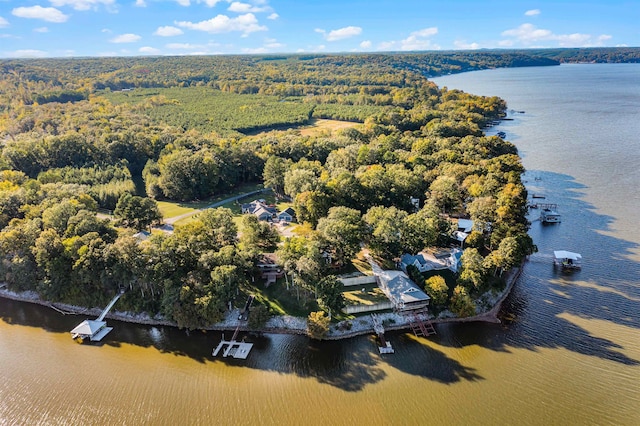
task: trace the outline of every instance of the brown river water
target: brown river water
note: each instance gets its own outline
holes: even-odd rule
[[[108,321],[115,328],[100,345],[77,345],[68,333],[83,317],[62,314],[45,307],[0,298],[0,425],[161,425],[364,424],[561,425],[639,425],[640,421],[640,229],[637,223],[640,177],[640,65],[565,65],[557,67],[511,69],[476,72],[435,79],[438,84],[473,93],[502,96],[517,113],[487,133],[502,130],[522,153],[530,193],[543,194],[547,202],[559,204],[562,224],[542,226],[533,210],[531,233],[540,251],[531,257],[503,308],[504,323],[438,324],[436,336],[422,339],[401,331],[388,334],[397,352],[392,355],[379,355],[370,335],[335,342],[316,342],[300,336],[276,335],[248,336],[256,344],[246,361],[212,358],[211,351],[220,339],[220,333],[185,332],[169,327],[152,327]],[[582,253],[583,270],[568,274],[561,273],[552,267],[552,251],[560,249]]]

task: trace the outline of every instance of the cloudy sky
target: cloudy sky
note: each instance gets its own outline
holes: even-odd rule
[[[553,47],[622,46],[640,46],[640,0],[567,1],[563,0],[524,1],[520,0],[322,0],[0,0],[0,57],[136,56],[145,55],[291,53],[304,52],[354,52]]]

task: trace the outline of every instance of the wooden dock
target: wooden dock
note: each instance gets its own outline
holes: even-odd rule
[[[380,344],[378,347],[380,354],[390,354],[395,352],[390,342],[385,339],[384,333],[385,331],[383,326],[375,314],[371,314],[372,319],[374,326],[374,330],[378,337]]]

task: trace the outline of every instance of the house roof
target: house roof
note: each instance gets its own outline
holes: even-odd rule
[[[453,235],[454,235],[454,237],[457,241],[462,242],[467,238],[469,234],[464,232],[459,231],[455,231]]]
[[[416,302],[428,302],[431,298],[425,293],[402,271],[384,270],[379,276],[383,286],[388,291],[388,295],[392,301],[396,305],[401,301],[405,304]]]
[[[411,265],[415,264],[415,260],[419,262],[419,264],[424,265],[428,262],[426,260],[422,255],[422,254],[413,255],[405,253],[401,257],[401,263],[405,264],[406,265]]]
[[[295,214],[295,212],[293,208],[289,207],[288,208],[279,213],[280,214],[287,214],[293,217]]]
[[[465,233],[469,234],[473,230],[474,222],[473,220],[467,219],[458,219],[458,228]]]
[[[148,239],[151,235],[151,233],[143,230],[144,231],[140,231],[134,234],[133,233],[133,237],[138,239],[140,240],[144,240]]]
[[[262,216],[266,215],[270,218],[273,214],[273,212],[263,206],[261,206],[257,208],[251,213],[259,217],[264,217]]]

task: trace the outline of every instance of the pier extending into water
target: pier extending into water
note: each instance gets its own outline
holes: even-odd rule
[[[242,341],[239,342],[236,340],[240,330],[242,323],[238,323],[231,340],[224,340],[224,333],[220,342],[212,352],[212,356],[215,357],[222,351],[222,356],[227,357],[231,356],[237,359],[245,359],[248,357],[249,353],[253,346],[253,343],[249,343]],[[250,308],[254,299],[254,295],[250,295],[246,302],[243,310],[240,314],[238,320],[243,321],[247,321],[250,312]]]
[[[72,338],[78,342],[81,343],[88,338],[92,341],[101,341],[114,327],[107,327],[104,318],[110,310],[124,293],[122,289],[110,302],[95,320],[85,320],[75,327],[71,332]]]
[[[380,354],[390,354],[395,352],[390,342],[385,339],[384,333],[385,331],[383,325],[375,314],[371,314],[373,325],[374,323],[374,330],[378,337],[380,344],[378,347]]]

